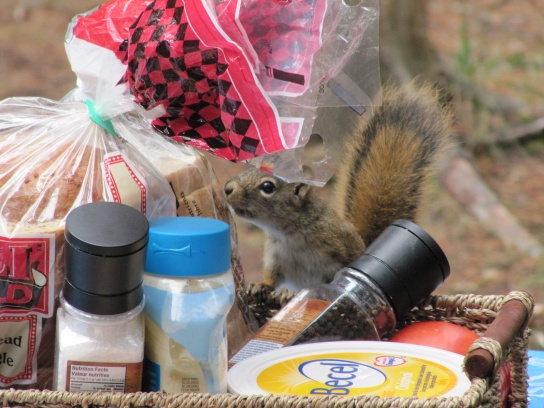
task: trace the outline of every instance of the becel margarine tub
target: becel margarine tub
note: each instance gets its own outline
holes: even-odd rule
[[[296,345],[275,350],[252,356],[236,364],[228,372],[228,382],[229,392],[236,394],[256,394],[325,395],[349,396],[372,395],[383,397],[444,397],[461,396],[470,387],[470,381],[462,370],[463,356],[452,352],[425,346],[399,343],[372,341],[337,341]]]

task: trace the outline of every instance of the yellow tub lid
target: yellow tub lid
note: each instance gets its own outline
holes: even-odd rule
[[[255,395],[281,394],[298,395],[325,395],[349,396],[372,395],[383,397],[443,397],[460,396],[470,388],[470,381],[462,370],[463,356],[455,353],[431,347],[383,341],[337,341],[320,343],[302,344],[265,352],[246,359],[233,366],[228,373],[228,382],[229,392],[236,394]]]

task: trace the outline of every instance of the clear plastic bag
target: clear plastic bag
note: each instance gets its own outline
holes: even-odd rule
[[[361,115],[376,102],[380,84],[378,62],[378,0],[343,1],[325,0],[235,0],[117,1],[113,0],[84,16],[79,16],[67,36],[67,50],[79,64],[100,73],[107,69],[109,77],[121,80],[136,102],[153,113],[149,114],[152,126],[164,135],[232,161],[246,161],[289,180],[305,180],[299,154],[289,151],[304,148],[313,133],[318,132],[323,139],[325,156],[309,166],[318,168],[313,174],[318,180],[306,180],[322,185],[332,174],[336,160],[332,151],[350,132],[338,132],[336,125],[331,123],[316,129],[314,125],[319,109],[350,107],[354,114]],[[80,46],[81,41],[87,42],[85,48]],[[92,81],[85,84],[92,89]]]
[[[215,10],[219,24],[239,44],[250,59],[255,61],[257,76],[265,91],[271,96],[283,97],[286,102],[309,107],[355,105],[365,106],[368,102],[361,93],[372,88],[372,84],[365,83],[350,72],[349,76],[354,80],[349,90],[343,89],[347,93],[353,93],[351,100],[347,100],[344,95],[333,88],[334,79],[352,58],[367,74],[376,69],[371,66],[376,62],[376,56],[368,55],[364,57],[356,54],[356,48],[360,51],[377,48],[376,35],[373,31],[377,26],[378,10],[376,1],[283,0],[219,0],[214,2]],[[328,92],[336,92],[336,98],[331,96]],[[281,102],[275,101],[276,105],[281,106]],[[295,98],[302,95],[306,97]]]
[[[174,196],[171,188],[165,179],[141,152],[121,138],[111,134],[91,119],[88,106],[82,102],[64,103],[41,98],[8,98],[0,102],[0,271],[0,338],[12,339],[12,343],[2,342],[2,354],[13,363],[3,365],[0,380],[0,386],[8,386],[50,388],[52,384],[55,314],[64,277],[64,224],[67,214],[74,208],[85,203],[99,201],[116,201],[135,207],[149,218],[175,215],[176,210]]]

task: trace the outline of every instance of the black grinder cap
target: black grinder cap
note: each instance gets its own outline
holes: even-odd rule
[[[416,224],[407,220],[398,220],[389,226],[370,244],[361,257],[348,266],[351,268],[360,271],[376,283],[383,291],[388,298],[395,311],[397,319],[404,315],[441,285],[451,273],[449,263],[443,251],[431,236]]]
[[[127,205],[111,202],[97,202],[82,205],[72,210],[67,216],[65,230],[65,279],[63,289],[63,295],[67,302],[76,308],[85,312],[102,315],[112,315],[126,312],[138,306],[143,299],[143,278],[149,227],[149,222],[141,212]]]

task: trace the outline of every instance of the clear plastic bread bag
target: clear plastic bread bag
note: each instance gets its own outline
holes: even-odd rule
[[[118,1],[112,0],[79,19],[74,30],[74,38],[111,50],[111,67],[118,66],[121,71],[120,81],[126,83],[134,100],[146,109],[155,111],[151,123],[154,128],[172,139],[212,153],[231,161],[247,162],[288,180],[323,185],[333,173],[338,156],[334,154],[350,132],[338,130],[338,123],[317,119],[330,116],[329,110],[342,110],[343,117],[363,114],[379,101],[380,83],[378,57],[378,0],[222,0],[142,0]],[[311,179],[302,173],[302,152],[312,134],[320,134],[325,156],[305,166],[313,169]]]
[[[0,102],[0,339],[0,386],[5,387],[28,388],[51,388],[55,337],[55,313],[64,277],[64,225],[67,214],[74,208],[86,203],[100,201],[115,201],[135,207],[149,218],[174,215],[176,211],[174,195],[168,182],[137,148],[133,147],[97,117],[94,104],[90,102],[60,102],[42,98],[23,97],[6,99]]]

